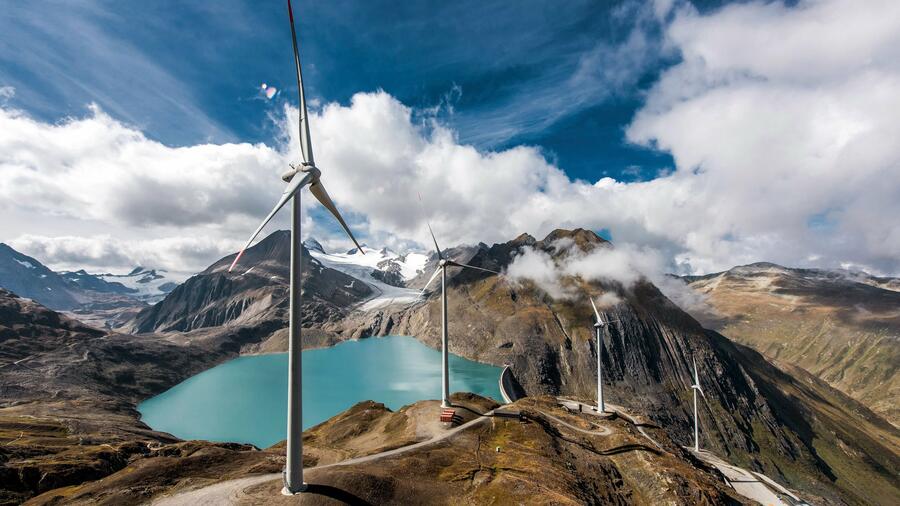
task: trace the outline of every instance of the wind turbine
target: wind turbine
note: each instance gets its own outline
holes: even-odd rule
[[[695,359],[692,358],[693,366],[694,382],[691,386],[693,393],[694,428],[694,451],[699,452],[699,438],[698,401],[697,395],[698,391],[705,399],[705,396],[699,383],[699,379],[697,367]]]
[[[421,291],[423,295],[427,289],[439,274],[441,275],[442,333],[442,407],[450,407],[449,394],[448,340],[447,282],[446,272],[448,267],[457,267],[475,269],[499,275],[499,272],[484,268],[461,263],[445,258],[437,242],[434,234],[427,220],[425,220],[435,246],[439,261],[438,267]]]
[[[287,427],[287,459],[283,476],[284,484],[283,493],[288,496],[304,491],[302,456],[302,400],[301,369],[302,365],[301,316],[301,258],[302,254],[301,235],[301,217],[300,190],[307,185],[315,198],[331,212],[360,251],[364,253],[326,191],[320,180],[321,173],[314,162],[308,119],[307,107],[302,80],[297,38],[291,4],[288,0],[288,7],[299,96],[299,130],[302,160],[299,167],[291,163],[291,169],[281,176],[288,183],[278,202],[240,251],[229,268],[229,272],[233,269],[245,251],[266,225],[288,201],[292,199],[291,225],[289,339],[288,414]]]
[[[605,413],[605,405],[603,393],[602,366],[602,345],[601,332],[602,328],[619,320],[610,320],[604,321],[592,298],[589,298],[596,317],[594,327],[596,331],[597,355],[597,364],[598,372],[597,385],[598,413]]]

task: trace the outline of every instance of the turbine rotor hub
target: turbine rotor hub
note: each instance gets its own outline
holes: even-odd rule
[[[320,170],[314,165],[308,162],[302,162],[298,164],[290,164],[290,169],[282,174],[281,179],[286,182],[290,182],[297,173],[301,172],[312,174],[311,183],[317,182],[321,174]]]
[[[439,266],[444,267],[448,264],[447,260],[443,259],[442,258],[439,262]]]

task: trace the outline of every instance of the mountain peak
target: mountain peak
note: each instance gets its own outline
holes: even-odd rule
[[[549,244],[564,239],[570,239],[574,240],[576,244],[583,247],[589,244],[600,244],[609,242],[601,237],[593,231],[581,228],[571,229],[573,230],[563,229],[556,229],[551,232],[544,238],[543,242]]]
[[[323,246],[314,238],[310,237],[304,241],[303,240],[303,244],[308,250],[321,252],[322,254],[326,253]]]

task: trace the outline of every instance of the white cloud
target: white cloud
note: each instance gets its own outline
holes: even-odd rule
[[[834,267],[844,264],[883,273],[900,273],[900,98],[900,3],[860,3],[835,0],[802,3],[790,9],[777,3],[747,2],[701,15],[684,4],[659,3],[659,16],[666,18],[666,47],[683,55],[683,61],[664,72],[626,132],[631,141],[670,151],[676,160],[675,170],[651,181],[624,183],[607,177],[593,183],[570,179],[535,147],[521,146],[501,151],[479,151],[458,141],[457,133],[383,92],[356,94],[348,105],[329,103],[311,113],[314,147],[325,185],[354,228],[372,244],[428,243],[415,194],[420,193],[441,245],[506,241],[525,231],[540,238],[555,228],[607,228],[618,246],[600,265],[585,260],[569,269],[596,276],[635,276],[634,272],[709,272],[763,259],[784,264]],[[149,241],[171,237],[203,237],[222,244],[242,240],[268,210],[283,188],[278,176],[298,151],[293,109],[282,119],[283,145],[212,144],[173,148],[151,141],[135,129],[109,118],[97,109],[87,117],[56,124],[43,123],[3,106],[0,111],[0,208],[115,224],[119,229],[138,230],[141,236],[122,239]],[[336,247],[347,244],[318,210],[303,230]],[[636,34],[628,44],[640,54],[645,47]],[[528,259],[536,271],[547,265],[540,257]],[[164,243],[147,243],[149,248],[166,248]],[[271,229],[288,223],[284,216]]]
[[[571,297],[572,293],[563,286],[559,270],[551,256],[546,252],[532,248],[525,248],[507,268],[505,274],[509,281],[516,284],[526,281],[531,281],[554,299],[562,299]]]
[[[579,248],[571,248],[561,240],[553,245],[555,257],[542,250],[529,247],[522,249],[514,258],[504,274],[514,284],[529,281],[555,299],[569,299],[581,296],[580,292],[572,282],[575,277],[590,282],[617,282],[628,291],[638,282],[644,280],[650,281],[679,306],[695,314],[709,314],[713,311],[706,301],[706,296],[689,288],[685,283],[666,274],[671,264],[658,250],[625,243],[608,247],[598,247],[586,253]],[[613,291],[606,291],[593,297],[599,309],[612,307],[621,302],[621,298]]]
[[[896,2],[833,1],[802,2],[791,9],[779,3],[752,2],[729,6],[705,16],[681,6],[667,32],[668,40],[683,54],[683,62],[665,72],[627,132],[630,140],[671,151],[677,162],[677,173],[654,182],[670,201],[645,214],[645,229],[668,229],[662,235],[682,248],[677,261],[699,272],[720,269],[731,264],[763,259],[795,265],[816,256],[820,265],[835,266],[843,260],[885,272],[900,271],[900,175],[900,146],[894,140],[900,136],[900,6]]]
[[[91,272],[125,273],[137,266],[161,269],[178,274],[186,275],[203,270],[209,265],[210,261],[234,252],[240,246],[237,241],[223,240],[210,237],[172,237],[144,240],[123,240],[109,235],[89,236],[65,236],[49,237],[37,235],[22,235],[11,242],[11,247],[23,251],[58,270],[70,270],[85,269]]]

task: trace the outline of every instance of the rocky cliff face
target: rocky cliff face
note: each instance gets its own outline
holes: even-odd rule
[[[250,325],[273,321],[287,322],[290,249],[290,234],[286,231],[277,231],[246,251],[239,265],[230,274],[227,270],[233,260],[234,254],[222,259],[176,288],[162,301],[138,314],[126,330],[137,333],[179,331],[183,332],[225,325]],[[340,319],[349,307],[371,294],[369,287],[344,273],[323,266],[309,255],[309,251],[303,247],[303,326],[311,326]]]
[[[690,443],[690,360],[697,361],[708,402],[701,410],[704,444],[732,460],[779,477],[830,502],[866,502],[870,490],[877,489],[893,500],[900,499],[900,490],[890,470],[898,466],[898,432],[863,407],[823,385],[784,394],[787,384],[797,382],[751,351],[737,347],[719,335],[708,331],[644,279],[629,287],[613,282],[586,284],[576,278],[569,281],[578,294],[570,300],[553,300],[531,284],[513,285],[496,276],[471,270],[454,272],[449,284],[450,352],[494,365],[511,364],[516,378],[529,394],[567,394],[593,400],[596,390],[596,350],[588,295],[614,294],[622,302],[606,310],[611,317],[621,321],[605,332],[603,361],[608,400],[647,414],[683,444]],[[331,330],[347,337],[390,334],[411,334],[434,348],[440,345],[440,299],[436,292],[424,303],[356,315]],[[471,264],[497,270],[505,268],[521,248],[533,247],[559,259],[558,242],[561,238],[581,249],[611,246],[589,230],[557,231],[541,241],[525,235],[507,243],[478,247],[466,261]],[[837,415],[820,401],[824,398],[837,405],[845,404],[859,416]],[[856,485],[862,475],[867,487]],[[868,448],[863,453],[849,448]]]
[[[900,293],[891,289],[898,280],[842,271],[788,268],[768,263],[757,263],[710,275],[684,278],[692,288],[705,295],[711,311],[696,314],[705,325],[757,350],[770,357],[801,367],[874,410],[896,425],[900,422]]]

